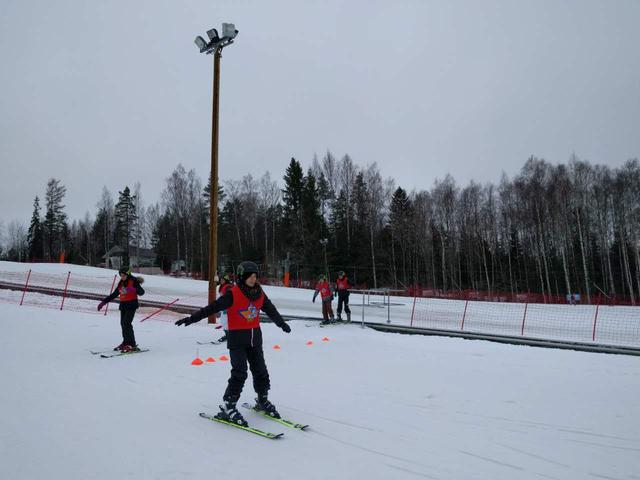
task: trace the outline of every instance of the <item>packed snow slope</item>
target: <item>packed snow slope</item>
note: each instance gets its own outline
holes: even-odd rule
[[[230,363],[218,360],[227,351],[223,345],[198,346],[196,342],[217,338],[221,332],[201,323],[184,328],[165,321],[134,322],[138,342],[150,352],[102,360],[88,350],[109,348],[120,342],[119,314],[115,309],[106,316],[0,303],[3,332],[0,341],[0,478],[13,479],[244,479],[526,479],[638,478],[640,467],[640,358],[555,350],[446,338],[380,333],[354,325],[322,328],[294,320],[289,336],[272,324],[264,325],[265,355],[272,379],[271,399],[284,417],[312,425],[308,432],[295,431],[246,411],[248,422],[258,428],[285,434],[282,440],[270,440],[198,417],[198,411],[216,413],[229,373]],[[198,348],[200,358],[216,357],[214,364],[190,366]],[[249,379],[241,400],[251,401],[254,393]]]

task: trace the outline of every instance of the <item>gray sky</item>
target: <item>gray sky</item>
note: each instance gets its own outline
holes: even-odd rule
[[[309,167],[315,152],[321,157],[329,148],[338,158],[348,152],[360,166],[377,161],[384,176],[392,176],[407,190],[429,188],[435,179],[451,173],[459,183],[497,181],[502,170],[513,176],[531,154],[555,163],[567,161],[572,153],[594,162],[615,166],[640,155],[640,1],[282,1],[84,1],[3,0],[0,6],[0,162],[3,179],[0,194],[0,221],[20,220],[28,224],[35,195],[43,196],[47,179],[56,176],[67,188],[67,212],[72,220],[94,212],[103,184],[113,193],[140,180],[146,205],[158,200],[166,179],[179,162],[205,178],[209,171],[212,59],[198,53],[192,38],[226,21],[235,23],[240,32],[236,43],[224,51],[222,62],[220,173],[221,180],[269,171],[280,181],[291,155]]]

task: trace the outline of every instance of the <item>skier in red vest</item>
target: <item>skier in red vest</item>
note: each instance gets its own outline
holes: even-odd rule
[[[220,297],[226,294],[227,291],[233,287],[229,274],[226,274],[220,279],[219,294]],[[223,329],[225,333],[218,341],[219,343],[226,341],[227,337],[228,329],[228,325],[227,314],[226,310],[222,310],[224,311],[218,313],[218,318],[220,318],[220,322]]]
[[[126,353],[139,350],[135,340],[134,330],[132,324],[134,318],[135,312],[139,307],[138,296],[142,296],[145,292],[141,285],[144,280],[142,277],[136,277],[132,276],[130,267],[123,267],[119,269],[120,280],[115,290],[101,301],[97,307],[99,311],[109,302],[119,297],[119,307],[121,319],[121,325],[123,340],[121,344],[114,348],[115,351],[119,350]]]
[[[321,322],[322,326],[335,321],[332,306],[333,293],[325,275],[321,274],[315,288],[312,302],[313,301],[314,303],[319,293],[321,295],[323,320]]]
[[[227,310],[228,321],[227,345],[230,351],[231,375],[223,397],[224,405],[220,405],[220,411],[215,417],[243,426],[248,425],[236,406],[247,378],[247,362],[252,373],[254,389],[257,395],[255,408],[275,418],[281,418],[276,408],[268,399],[268,392],[270,388],[270,380],[264,357],[262,345],[262,332],[260,326],[260,310],[266,313],[275,324],[287,333],[291,331],[290,327],[282,318],[278,311],[265,294],[257,280],[258,267],[254,262],[244,261],[237,268],[238,279],[236,284],[214,302],[185,318],[179,320],[174,324],[187,326],[220,311]]]
[[[338,277],[336,281],[336,292],[338,299],[337,313],[337,317],[338,321],[342,321],[341,315],[344,303],[344,310],[347,316],[347,322],[351,322],[351,311],[349,305],[349,297],[350,293],[349,290],[351,287],[347,276],[343,270],[338,273]]]

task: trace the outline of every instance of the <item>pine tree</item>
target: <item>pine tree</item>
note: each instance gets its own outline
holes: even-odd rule
[[[59,180],[52,178],[48,182],[45,196],[46,206],[46,212],[43,227],[44,244],[48,248],[44,255],[50,260],[54,260],[63,249],[63,235],[67,228],[66,223],[67,218],[62,201],[66,193],[66,189]]]
[[[36,259],[43,259],[43,233],[40,218],[40,205],[38,196],[36,196],[34,202],[34,208],[30,225],[28,231],[28,256],[32,261]]]
[[[285,229],[285,242],[292,247],[294,251],[300,253],[305,243],[303,221],[302,201],[304,184],[304,176],[301,164],[292,157],[284,177],[285,187],[283,191],[284,213],[283,221]]]
[[[129,265],[130,259],[130,254],[129,250],[131,241],[135,230],[135,223],[137,220],[135,200],[136,202],[136,196],[131,194],[128,186],[121,192],[119,192],[119,200],[115,207],[116,227],[116,237],[124,251],[124,255],[123,259],[124,265]]]

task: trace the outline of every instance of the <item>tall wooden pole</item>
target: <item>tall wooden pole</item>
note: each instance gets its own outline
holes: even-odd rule
[[[220,67],[221,49],[216,49],[214,56],[213,97],[212,120],[211,172],[210,211],[210,228],[209,251],[209,288],[208,297],[209,303],[213,302],[216,298],[217,274],[217,218],[218,206],[218,152],[219,130],[219,98],[220,76]],[[208,323],[215,323],[216,319],[215,315],[208,317]]]

